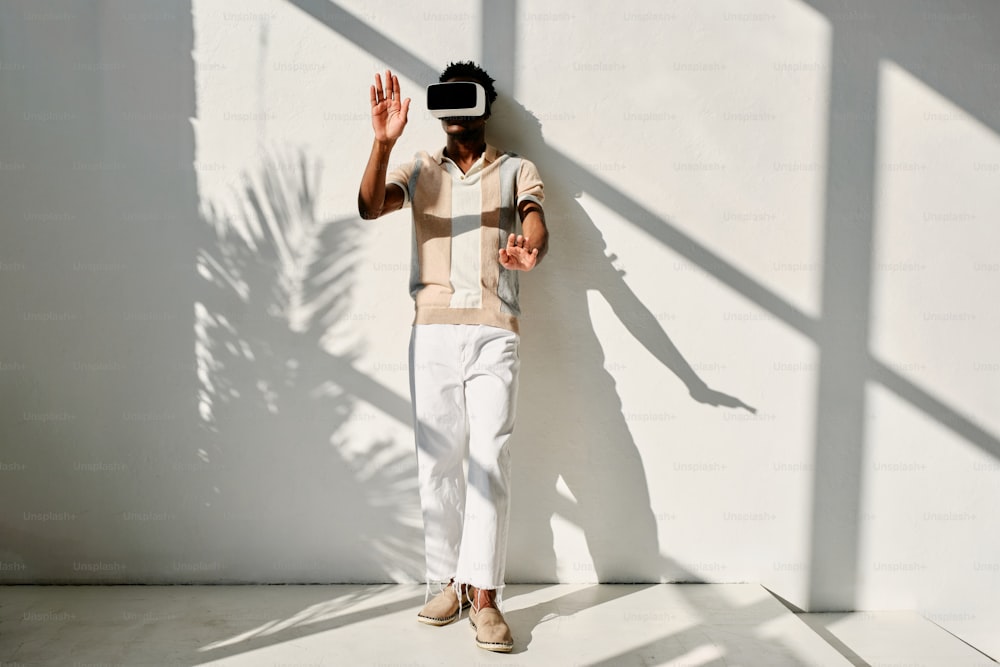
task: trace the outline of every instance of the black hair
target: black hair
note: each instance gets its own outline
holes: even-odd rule
[[[446,82],[448,79],[456,77],[466,77],[474,79],[483,86],[486,92],[488,106],[491,106],[497,97],[497,93],[494,87],[494,79],[490,77],[488,73],[478,65],[471,61],[465,61],[463,62],[451,62],[440,75],[439,82]]]

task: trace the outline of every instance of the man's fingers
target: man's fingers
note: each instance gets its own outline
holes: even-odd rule
[[[508,249],[503,247],[499,251],[499,261],[506,269],[527,271],[532,269],[536,265],[538,257],[539,249],[536,248],[529,251],[525,248],[515,246]],[[517,238],[513,234],[508,238]]]
[[[370,104],[374,107],[377,103],[376,97],[375,88],[374,86],[370,86]]]
[[[524,248],[527,241],[527,238],[520,235],[516,235],[512,233],[508,236],[507,244],[508,248]]]
[[[410,104],[410,98],[406,98],[403,102],[401,111],[402,117],[404,124],[407,120],[408,109]]]

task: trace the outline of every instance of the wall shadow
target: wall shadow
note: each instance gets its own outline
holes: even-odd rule
[[[551,528],[552,516],[558,515],[583,529],[593,563],[574,563],[580,578],[594,577],[603,583],[677,580],[678,571],[663,572],[659,550],[657,524],[650,505],[646,474],[612,376],[605,367],[605,354],[593,326],[587,294],[594,291],[606,300],[629,333],[684,384],[692,400],[709,405],[756,410],[734,397],[705,385],[653,315],[628,286],[594,221],[579,203],[580,185],[565,178],[561,155],[547,148],[538,119],[510,96],[500,94],[489,122],[487,140],[503,150],[512,150],[535,162],[546,184],[544,207],[551,248],[540,267],[522,278],[522,363],[518,425],[515,433],[514,486],[511,525],[510,576],[513,581],[558,581]],[[561,477],[575,502],[557,491]],[[664,418],[664,438],[670,439],[668,418]],[[518,505],[517,498],[533,498],[533,502]]]
[[[0,110],[5,218],[1,260],[23,267],[0,280],[0,294],[11,318],[4,373],[4,457],[24,465],[0,484],[3,559],[25,566],[2,572],[5,583],[134,583],[311,581],[351,570],[365,581],[411,580],[422,575],[421,532],[406,520],[419,510],[410,457],[384,436],[368,442],[344,442],[344,425],[380,412],[409,428],[409,402],[352,367],[363,346],[351,336],[350,308],[359,220],[318,220],[315,212],[322,164],[303,149],[270,148],[236,185],[230,206],[201,200],[197,172],[220,164],[196,164],[194,36],[190,2],[164,8],[155,2],[74,4],[23,2],[0,5],[0,77],[6,93]]]
[[[196,285],[194,249],[198,242],[195,148],[190,118],[195,114],[193,35],[189,2],[174,3],[171,12],[155,12],[150,4],[76,3],[14,0],[0,4],[0,85],[4,90],[0,114],[0,153],[5,164],[0,189],[5,206],[0,259],[21,263],[22,271],[4,274],[0,287],[5,314],[4,359],[17,361],[2,380],[4,458],[26,466],[0,483],[0,516],[15,527],[4,531],[3,558],[26,565],[2,580],[39,583],[135,583],[171,576],[171,562],[191,562],[193,553],[170,542],[169,535],[184,520],[180,490],[190,481],[190,471],[176,468],[194,440],[191,347],[191,301]]]
[[[339,432],[342,425],[356,418],[359,399],[408,426],[408,406],[391,392],[352,369],[364,343],[351,334],[350,295],[356,269],[360,219],[317,220],[315,213],[322,164],[299,149],[275,149],[264,155],[258,171],[245,174],[228,207],[207,203],[206,222],[215,232],[215,243],[199,249],[198,272],[205,282],[195,306],[199,409],[201,427],[209,432],[210,449],[197,453],[216,470],[201,490],[203,511],[217,528],[219,558],[236,563],[240,553],[269,554],[279,567],[262,580],[303,583],[317,578],[306,573],[352,571],[361,581],[387,581],[420,574],[419,532],[406,519],[413,514],[416,488],[407,451],[400,452],[389,439],[349,444]],[[323,562],[300,560],[298,554],[323,554]],[[296,507],[295,521],[286,512]],[[260,474],[258,484],[246,483]]]

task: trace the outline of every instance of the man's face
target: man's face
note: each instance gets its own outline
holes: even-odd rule
[[[485,125],[490,113],[488,102],[485,115],[472,117],[467,116],[457,117],[446,117],[441,119],[442,127],[447,134],[458,137],[469,135],[473,135],[480,131]],[[451,77],[445,82],[456,82],[460,81],[477,82],[476,79],[469,77]]]

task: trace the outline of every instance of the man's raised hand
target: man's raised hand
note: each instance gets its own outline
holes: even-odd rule
[[[506,247],[499,250],[499,261],[506,269],[513,270],[529,271],[535,266],[538,256],[538,248],[528,250],[528,238],[523,236],[517,236],[510,234],[508,238]]]
[[[386,73],[385,87],[379,74],[375,73],[375,85],[370,87],[370,95],[372,122],[376,140],[382,142],[393,142],[400,137],[406,124],[410,98],[401,100],[398,78],[387,69]]]

